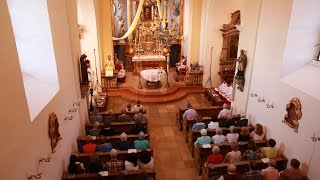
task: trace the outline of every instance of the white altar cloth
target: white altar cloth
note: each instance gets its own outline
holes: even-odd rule
[[[132,61],[166,61],[166,57],[162,55],[137,55],[133,57],[132,56]]]
[[[141,77],[147,81],[153,82],[157,82],[160,81],[161,77],[165,75],[165,71],[164,70],[156,69],[148,69],[146,70],[142,70],[140,73]]]

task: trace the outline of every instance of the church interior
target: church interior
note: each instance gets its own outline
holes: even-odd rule
[[[6,55],[0,77],[2,83],[1,104],[1,127],[0,180],[32,179],[56,180],[61,179],[138,179],[176,180],[235,179],[247,179],[256,172],[256,179],[320,179],[319,165],[320,161],[320,125],[318,121],[320,102],[320,45],[320,0],[314,0],[102,0],[35,0],[24,2],[17,0],[1,0],[0,5],[0,40],[0,53]],[[266,178],[272,167],[276,173]],[[225,138],[221,141],[216,140],[219,134]],[[246,129],[248,138],[243,140]],[[253,159],[249,154],[257,153]],[[240,153],[239,157],[231,153]]]

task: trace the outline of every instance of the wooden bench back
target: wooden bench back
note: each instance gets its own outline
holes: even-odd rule
[[[117,144],[117,142],[121,141],[120,139],[120,135],[116,135],[114,136],[97,136],[95,140],[92,140],[92,143],[97,144],[103,144],[104,138],[105,138],[108,140],[105,142],[110,143],[111,143],[114,148]],[[82,150],[82,146],[86,144],[86,138],[85,136],[83,137],[78,137],[77,142],[78,146],[78,150],[79,152],[83,152]],[[127,135],[127,140],[132,142],[138,139],[138,135]],[[148,141],[149,137],[148,134],[145,134],[145,139],[147,139]]]
[[[212,154],[212,148],[203,148],[202,145],[197,146],[199,147],[194,148],[194,163],[197,171],[200,176],[201,174],[201,169],[206,161],[209,155]],[[226,154],[231,151],[231,144],[233,143],[226,143],[222,144],[211,144],[211,147],[215,146],[219,146],[220,150],[220,152],[224,158]],[[244,151],[248,149],[248,142],[239,142],[239,151],[243,154]],[[255,141],[257,146],[260,147],[266,147],[267,145],[267,140],[263,140],[261,141]]]
[[[206,163],[202,169],[203,170],[202,175],[202,180],[207,180],[212,177],[219,177],[225,173],[227,172],[227,167],[228,163],[223,163],[212,165],[214,164],[208,164]],[[277,163],[277,164],[276,168],[280,171],[284,170],[286,168],[288,160],[285,156],[281,156],[274,159]],[[241,161],[236,163],[237,168],[237,172],[241,173],[242,174],[249,171],[249,161]],[[268,167],[268,165],[267,163],[263,163],[262,160],[252,160],[256,162],[258,170],[259,168],[260,170]]]
[[[133,121],[129,122],[113,122],[111,123],[111,127],[116,133],[121,134],[123,132],[129,133],[134,126],[135,126],[135,122]],[[85,127],[85,131],[87,135],[91,133],[88,132],[90,131],[88,130],[93,128],[93,125],[88,123],[86,123]],[[142,126],[143,124],[147,130],[148,128],[148,123],[146,122],[142,122]],[[99,126],[101,130],[103,127],[104,129],[104,124],[102,123],[101,122]]]
[[[79,163],[80,162],[86,165],[87,164],[90,162],[90,156],[93,154],[89,153],[79,153],[78,156]],[[105,163],[106,162],[110,160],[110,152],[96,152],[95,154],[99,155],[100,160]],[[118,152],[117,159],[120,160],[125,161],[127,157],[128,153],[128,151],[126,150],[118,150]],[[147,149],[148,152],[152,157],[153,153],[152,149]],[[139,157],[141,153],[141,150],[137,150],[137,156]]]
[[[201,136],[200,130],[191,130],[190,128],[188,136],[188,148],[193,158],[194,154],[194,143],[197,139],[198,137],[202,137]],[[215,135],[216,135],[216,130],[214,129],[207,129],[207,135],[211,137]],[[223,131],[223,135],[228,135],[226,134],[230,133],[230,129],[228,128],[221,128]],[[254,127],[252,126],[248,126],[249,130],[251,133],[254,129]],[[241,131],[241,127],[237,127],[237,132],[240,133]]]
[[[121,177],[120,179],[121,174],[119,173],[109,173],[108,176],[101,176],[100,174],[96,173],[85,173],[74,175],[69,174],[65,173],[62,178],[64,180],[70,179],[81,180],[93,180],[97,179],[102,180],[115,180],[122,179]],[[148,179],[150,178],[154,180],[155,180],[156,175],[156,171],[147,169],[148,170],[143,171],[139,170],[135,171],[123,171],[122,173],[123,175],[123,180],[140,180],[141,178],[141,174],[146,173],[147,173],[148,177]]]

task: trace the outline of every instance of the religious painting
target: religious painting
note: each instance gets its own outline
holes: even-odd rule
[[[287,113],[286,114],[283,121],[282,122],[286,124],[290,127],[294,129],[295,132],[298,132],[299,123],[298,120],[300,120],[302,116],[301,105],[301,104],[298,98],[294,98],[287,104],[286,109]]]
[[[228,55],[228,59],[235,59],[237,58],[238,46],[239,40],[239,36],[237,35],[235,36],[231,36],[229,42],[230,40],[229,45],[228,51],[229,49]]]
[[[146,6],[143,6],[142,17],[144,22],[145,21],[152,21],[153,19],[153,6],[148,5],[144,5]]]

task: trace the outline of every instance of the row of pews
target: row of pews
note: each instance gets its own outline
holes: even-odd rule
[[[110,173],[109,172],[107,176],[103,176],[98,173],[92,173],[72,174],[64,173],[62,179],[73,179],[86,180],[99,179],[112,180],[116,179],[139,180],[145,178],[152,179],[156,179],[156,174],[155,170],[147,169],[149,170],[127,171],[124,170],[119,173]],[[133,143],[135,140],[139,139],[138,135],[130,134],[131,129],[135,126],[135,121],[129,122],[111,122],[111,128],[119,135],[109,136],[92,136],[92,143],[97,144],[102,144],[105,140],[113,145],[115,148],[120,140],[120,135],[123,131],[127,133],[127,140]],[[86,142],[87,136],[82,137],[78,137],[77,141],[78,147],[78,161],[86,165],[90,162],[90,157],[94,154],[90,153],[83,153],[82,147]],[[131,149],[127,150],[118,150],[117,160],[125,161],[129,153],[136,152],[138,157],[140,156],[141,150]],[[99,157],[102,162],[106,162],[111,159],[110,152],[95,152]],[[145,128],[147,132],[145,132],[145,139],[149,140],[150,138],[148,131],[148,122],[142,122],[142,124]],[[93,125],[89,123],[85,123],[85,128],[86,134],[89,134],[89,130],[93,128]],[[150,147],[147,151],[153,157],[153,151]],[[135,113],[129,113],[128,114],[133,117]],[[109,115],[104,113],[100,113],[101,115],[105,116]],[[102,124],[99,125],[101,129],[105,126]],[[117,113],[113,113],[114,116],[117,117]]]
[[[219,178],[223,174],[227,172],[227,167],[228,163],[212,164],[207,164],[206,161],[209,155],[212,154],[212,146],[219,146],[221,154],[225,157],[227,153],[231,151],[231,143],[213,144],[203,147],[201,144],[194,148],[194,143],[201,134],[199,130],[192,130],[191,128],[194,123],[196,123],[196,120],[187,120],[183,119],[183,114],[186,109],[180,109],[176,116],[176,120],[178,127],[182,130],[191,155],[194,159],[194,163],[196,170],[199,175],[202,175],[202,179],[206,180],[214,178]],[[202,120],[207,126],[211,120],[221,123],[226,120],[220,120],[216,118],[219,113],[222,109],[219,105],[214,107],[206,108],[194,108],[202,119]],[[289,160],[283,155],[276,158],[277,164],[277,169],[280,171],[285,169]],[[241,173],[248,172],[249,170],[249,161],[241,161],[237,163],[237,171]],[[239,150],[242,154],[248,147],[248,142],[238,142],[239,146]],[[269,165],[261,160],[256,160],[259,169],[265,168]],[[263,147],[267,146],[267,140],[260,141],[255,141],[258,147]],[[215,135],[216,133],[215,129],[207,129],[207,135],[211,137]],[[229,128],[222,128],[224,136],[230,132]],[[254,127],[250,124],[248,127],[250,132],[254,131]],[[240,127],[236,127],[239,134],[241,130]]]

